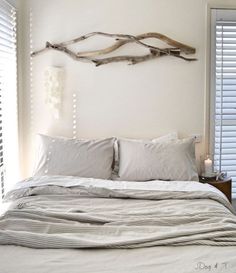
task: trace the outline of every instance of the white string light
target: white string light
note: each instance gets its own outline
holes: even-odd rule
[[[72,110],[73,108],[72,112],[73,110],[72,115],[72,135],[73,139],[76,139],[77,135],[77,97],[76,93],[73,93],[72,98],[72,103],[73,107]]]
[[[30,81],[29,85],[30,91],[30,124],[29,128],[32,135],[33,134],[34,122],[34,99],[33,74],[33,59],[30,54],[30,65],[29,69],[30,71],[29,73],[30,77],[29,81]],[[33,39],[32,34],[33,20],[33,16],[32,9],[30,9],[29,20],[29,39],[30,43],[29,45],[30,49],[30,53],[34,52],[33,51]]]

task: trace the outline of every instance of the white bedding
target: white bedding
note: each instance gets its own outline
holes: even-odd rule
[[[199,182],[191,181],[168,181],[156,180],[143,182],[127,181],[118,181],[108,180],[89,178],[80,178],[72,176],[42,176],[40,177],[32,177],[16,184],[11,192],[7,194],[7,198],[5,199],[10,199],[13,194],[17,191],[18,195],[20,189],[26,189],[32,187],[52,185],[55,186],[62,186],[65,188],[70,188],[79,186],[99,188],[118,189],[127,190],[125,189],[136,190],[142,190],[165,191],[171,191],[190,192],[194,191],[213,192],[219,195],[224,198],[226,198],[224,194],[220,191],[214,187],[209,184],[205,183],[205,184]]]
[[[0,222],[0,273],[43,273],[106,272],[133,272],[148,273],[165,272],[172,273],[209,272],[223,272],[236,273],[236,217],[232,214],[233,209],[223,194],[210,185],[197,182],[185,182],[177,181],[165,182],[161,181],[141,182],[121,182],[58,176],[50,177],[32,178],[25,182],[18,183],[12,192],[7,195],[9,200],[15,200],[11,205],[9,210]],[[155,245],[152,247],[144,247],[143,242],[139,241],[143,235],[148,236],[153,232],[162,236],[155,242],[147,241],[146,245]],[[90,247],[95,243],[100,245],[100,249],[69,249],[73,247],[80,247],[79,238],[83,238],[83,246]],[[114,241],[112,247],[120,246],[124,249],[104,249],[107,239]],[[34,235],[41,236],[41,241],[34,241]],[[131,239],[136,241],[136,246],[126,242]],[[173,235],[172,240],[168,240],[168,232]],[[68,249],[53,249],[64,245]],[[44,240],[48,245],[51,249],[45,247]],[[74,240],[72,245],[68,237]],[[55,241],[55,236],[61,239]],[[62,227],[63,233],[58,232]],[[191,230],[195,233],[186,233]],[[91,238],[91,231],[91,227],[93,231]],[[134,249],[128,247],[139,247]],[[11,245],[1,245],[6,243]]]
[[[136,249],[103,249],[95,250],[65,249],[34,249],[16,246],[0,246],[0,272],[3,273],[200,273],[204,272],[217,273],[236,273],[236,247],[194,246],[164,247],[156,247]]]

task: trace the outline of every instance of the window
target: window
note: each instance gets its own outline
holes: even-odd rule
[[[17,87],[16,42],[16,10],[12,5],[5,0],[0,0],[0,187],[1,191],[0,198],[0,202],[4,195],[4,191],[12,184],[15,183],[18,175],[18,160],[17,125]]]
[[[211,32],[211,48],[212,56],[211,83],[212,119],[211,127],[212,145],[211,149],[214,156],[214,165],[216,170],[225,172],[232,177],[233,184],[232,191],[233,198],[236,198],[236,10],[232,10],[212,9]]]

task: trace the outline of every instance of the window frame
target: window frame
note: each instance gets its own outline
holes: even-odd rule
[[[208,105],[210,106],[209,117],[209,153],[213,155],[215,154],[215,130],[216,122],[215,118],[216,104],[216,97],[217,99],[216,92],[216,49],[216,26],[217,20],[220,21],[217,17],[222,17],[223,21],[234,21],[236,25],[236,6],[234,7],[225,8],[219,7],[209,7],[210,21],[209,19],[210,27],[209,31],[210,37],[209,49],[210,61],[210,71],[208,75],[210,76],[209,87],[210,92]],[[233,182],[232,185],[233,186],[236,182]],[[233,196],[236,197],[236,192]]]
[[[1,39],[2,47],[0,51],[0,55],[3,57],[1,63],[1,72],[2,80],[0,84],[1,93],[0,96],[0,101],[1,105],[0,110],[0,120],[1,132],[2,136],[0,137],[2,149],[1,150],[3,161],[2,165],[0,168],[0,203],[4,196],[5,192],[9,189],[10,179],[7,179],[9,171],[9,167],[8,166],[10,162],[9,158],[10,152],[9,153],[10,142],[6,141],[10,135],[10,140],[14,139],[13,147],[17,147],[17,151],[15,151],[15,156],[14,158],[18,157],[18,101],[17,103],[18,95],[18,84],[17,77],[18,79],[17,54],[17,9],[14,1],[4,0],[0,0],[1,15],[1,19],[3,22],[1,30],[2,35]],[[14,109],[11,106],[9,111],[14,110],[9,122],[9,113],[8,109],[9,105],[14,106]],[[13,123],[16,127],[12,127],[7,123],[11,124],[12,118],[15,119]],[[2,69],[5,67],[4,58],[6,58],[5,62],[9,64],[6,69]],[[12,73],[12,78],[8,77],[10,70]],[[10,172],[16,172],[18,175],[18,169]],[[9,50],[5,51],[8,46],[9,46]],[[5,92],[10,90],[14,92]],[[5,30],[9,28],[9,32]],[[17,182],[16,180],[11,183]],[[9,53],[3,53],[9,51]],[[10,130],[11,132],[9,136]]]

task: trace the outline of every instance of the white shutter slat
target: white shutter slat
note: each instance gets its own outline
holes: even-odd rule
[[[219,166],[223,167],[221,168],[225,170],[224,171],[228,172],[226,173],[232,172],[236,171],[235,170],[235,166],[233,164],[231,168],[223,165],[222,164],[217,166],[217,163],[215,166],[217,169]],[[232,173],[231,176],[236,176],[234,175],[236,174]],[[236,188],[235,184],[234,187]]]
[[[227,160],[222,160],[221,163],[222,167],[223,166],[233,165],[232,166],[236,165],[236,160],[230,159],[225,159]],[[218,164],[220,163],[220,161],[216,159],[215,163]]]
[[[229,103],[235,103],[236,101],[236,97],[234,97],[231,95],[232,96],[222,97],[216,97],[216,103],[220,102]]]
[[[13,37],[13,35],[8,33],[4,31],[1,31],[1,27],[0,30],[0,35],[3,40],[7,39],[8,40],[13,41],[11,40],[16,41],[16,39],[15,34]]]
[[[0,19],[0,28],[6,32],[10,32],[15,29],[13,28],[16,26],[12,25],[7,25],[2,21]]]
[[[0,14],[4,16],[9,19],[9,23],[11,21],[14,14],[11,13],[11,10],[8,11],[6,10],[5,9],[0,3]]]
[[[236,108],[236,103],[224,102],[225,103],[220,104],[222,103],[216,103],[216,108],[223,108],[221,107],[226,108],[234,108],[232,109]]]
[[[236,23],[233,21],[229,22],[231,21],[221,21],[219,20],[215,23],[217,24],[216,27],[216,31],[220,31],[224,30],[224,32],[236,32]]]
[[[236,177],[236,171],[228,171],[228,173],[227,171],[228,175],[232,177],[234,181]],[[233,183],[233,187],[236,188],[235,183]]]
[[[229,138],[236,137],[236,132],[223,132],[225,131],[218,133],[220,132],[217,132],[215,134],[215,138],[217,141],[217,138],[221,138],[223,141],[224,137],[225,139]]]
[[[236,132],[236,120],[234,123],[235,125],[225,125],[219,126],[221,125],[216,125],[215,127],[216,133],[217,131],[221,132],[221,131],[225,132],[229,131],[227,132]]]
[[[224,45],[223,47],[216,45],[216,49],[219,50],[220,54],[217,55],[222,55],[222,51],[227,55],[226,53],[229,53],[233,51],[233,52],[236,51],[236,45],[234,44],[227,44],[229,45]]]
[[[222,149],[224,148],[219,149],[221,148],[217,149],[216,147],[215,152],[216,153],[218,153],[222,155],[232,155],[236,153],[236,147],[235,149],[231,148],[232,149],[224,149],[226,148]]]
[[[8,23],[10,22],[6,19],[5,18],[4,16],[0,14],[0,23],[2,26],[6,26],[8,29],[12,29],[13,27],[14,26],[15,28],[15,25],[10,24],[12,23]]]
[[[229,74],[223,73],[216,73],[215,77],[216,75],[216,80],[221,80],[222,79],[222,75],[224,75],[224,79],[226,80],[229,79],[227,80],[235,79],[236,74],[234,73],[227,73]]]
[[[216,97],[224,97],[233,96],[231,95],[235,96],[236,92],[236,84],[230,85],[231,84],[227,85],[229,84],[225,85],[222,85],[221,89],[216,83]]]
[[[219,148],[218,149],[222,148],[220,149],[227,151],[229,149],[236,149],[236,142],[219,142],[217,143],[216,141],[215,145],[215,149]]]
[[[235,159],[236,161],[236,155],[228,155],[230,154],[222,155],[222,156],[218,154],[217,153],[214,157],[217,159],[215,160],[221,160],[221,162],[224,161],[230,160],[228,161],[233,160]]]
[[[10,13],[5,11],[0,7],[0,14],[1,18],[2,18],[7,21],[9,22],[13,20],[11,19],[14,19],[14,15]]]
[[[236,119],[236,116],[230,115],[217,115],[215,121],[216,122],[220,121],[218,120],[223,120],[223,124],[225,121],[232,121]]]
[[[222,57],[227,56],[225,57],[229,56],[227,57],[234,56],[235,56],[236,50],[231,49],[227,49],[221,50],[222,49],[218,49],[216,50],[216,54],[217,58],[219,56],[224,56]]]
[[[236,138],[234,137],[221,137],[223,138],[219,137],[215,137],[215,142],[218,143],[236,143]]]
[[[224,67],[223,65],[220,67],[216,67],[216,73],[219,73],[221,75],[225,73],[225,74],[230,73],[234,73],[232,74],[236,73],[236,67]]]

